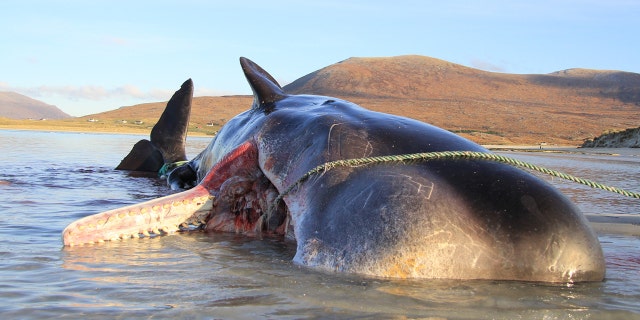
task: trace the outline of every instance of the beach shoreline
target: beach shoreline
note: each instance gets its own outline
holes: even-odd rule
[[[62,125],[58,124],[47,126],[45,123],[35,120],[33,124],[26,124],[0,123],[0,130],[32,131],[49,132],[66,132],[90,134],[108,134],[149,136],[151,132],[151,128],[139,128],[123,126],[122,127],[112,126],[98,127],[100,126],[90,127],[84,126]],[[483,147],[495,152],[534,152],[557,153],[573,153],[590,154],[613,155],[619,155],[619,151],[625,148],[582,148],[576,145],[545,145],[523,144],[481,144]],[[189,131],[187,135],[191,137],[213,137],[214,135],[202,132],[195,131]]]
[[[47,132],[75,133],[94,134],[110,134],[133,135],[149,136],[151,132],[151,129],[117,128],[112,127],[100,128],[93,128],[66,126],[53,126],[49,127],[34,125],[33,126],[27,125],[14,125],[0,124],[0,130],[32,131]],[[214,137],[211,135],[200,132],[188,132],[188,136],[201,137]]]

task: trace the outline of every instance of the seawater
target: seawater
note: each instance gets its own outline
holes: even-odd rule
[[[135,176],[113,169],[141,136],[0,130],[0,314],[3,319],[56,318],[171,318],[216,319],[395,318],[504,319],[640,319],[640,239],[635,236],[599,234],[607,262],[606,282],[565,285],[500,281],[392,280],[321,272],[291,263],[295,248],[291,243],[270,239],[248,238],[231,234],[208,234],[197,232],[68,248],[63,248],[60,235],[66,225],[83,216],[169,194],[171,190],[156,177]],[[598,153],[537,153],[509,152],[504,154],[536,164],[635,191],[640,189],[640,150],[625,149],[623,154],[611,155],[612,149]],[[586,214],[640,214],[640,201],[560,180],[544,177],[570,197]],[[208,144],[210,138],[188,138],[189,154],[193,156]]]

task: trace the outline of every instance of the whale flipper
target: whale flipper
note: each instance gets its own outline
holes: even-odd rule
[[[131,151],[121,162],[116,168],[116,170],[126,170],[139,171],[158,172],[165,163],[172,163],[187,160],[186,156],[185,147],[193,93],[193,83],[191,79],[187,79],[182,85],[180,89],[176,91],[168,103],[160,118],[153,128],[150,135],[150,140],[141,140],[135,144]]]
[[[276,80],[266,71],[249,59],[241,57],[240,62],[243,71],[254,94],[254,108],[262,109],[266,109],[271,105],[287,96]]]
[[[158,122],[153,128],[150,135],[152,144],[159,149],[163,156],[165,163],[171,163],[186,160],[185,145],[190,115],[193,92],[193,83],[191,79],[187,79],[182,85],[180,89],[176,91],[168,103]]]
[[[120,163],[115,170],[145,171],[152,172],[158,172],[164,164],[162,153],[148,140],[144,139],[137,142],[129,153]]]

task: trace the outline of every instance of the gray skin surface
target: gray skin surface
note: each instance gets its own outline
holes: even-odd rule
[[[174,231],[185,221],[204,220],[206,231],[217,231],[282,236],[295,240],[296,250],[294,262],[323,270],[358,273],[375,277],[414,278],[480,279],[556,282],[602,281],[605,273],[604,257],[597,238],[578,209],[559,191],[535,176],[505,164],[475,160],[450,160],[340,167],[320,173],[303,182],[274,207],[274,199],[311,169],[332,160],[452,150],[487,151],[480,146],[452,133],[416,120],[370,111],[349,102],[329,97],[285,94],[272,76],[248,59],[241,58],[241,66],[254,93],[254,102],[251,109],[231,119],[200,154],[168,175],[168,182],[174,187],[195,187],[180,193],[79,219],[68,226],[63,233],[64,245],[76,245],[155,234]],[[162,135],[173,135],[176,131],[167,131],[159,137],[152,133],[152,140],[167,144],[157,148],[181,156],[182,135],[165,139]],[[163,127],[173,119],[184,124],[188,116],[188,106],[182,103],[177,116],[161,122]],[[191,101],[181,94],[181,101]]]
[[[526,172],[504,164],[471,160],[439,160],[422,163],[377,165],[337,168],[313,177],[284,198],[287,207],[273,213],[280,223],[288,216],[285,228],[297,241],[296,262],[328,270],[352,272],[385,277],[402,277],[474,279],[499,279],[552,282],[599,281],[604,278],[604,261],[600,244],[581,213],[565,196],[542,180]],[[488,151],[478,145],[442,129],[411,119],[370,111],[348,102],[328,97],[284,94],[272,77],[249,60],[242,59],[241,63],[255,94],[254,107],[229,121],[212,142],[191,164],[201,180],[213,165],[240,145],[249,142],[256,148],[257,156],[253,169],[253,181],[266,178],[280,193],[313,167],[333,160],[388,155],[451,150]],[[249,169],[244,167],[230,175],[241,176]],[[263,200],[261,211],[268,211]]]

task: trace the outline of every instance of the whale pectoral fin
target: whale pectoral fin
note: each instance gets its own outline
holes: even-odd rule
[[[148,140],[143,139],[135,144],[130,152],[120,163],[115,169],[118,170],[144,171],[151,172],[157,172],[164,164],[164,160],[161,152]]]
[[[186,153],[185,148],[193,91],[193,83],[190,78],[182,84],[180,89],[176,91],[168,103],[160,118],[153,128],[150,135],[151,141],[147,140],[141,140],[135,144],[130,152],[121,162],[116,168],[116,170],[126,170],[137,171],[158,172],[165,163],[174,163],[186,160]]]
[[[241,56],[240,63],[243,71],[251,87],[254,94],[254,108],[261,109],[266,111],[276,102],[283,99],[287,96],[281,87],[271,75],[254,62]]]
[[[193,92],[193,83],[190,78],[184,82],[179,90],[174,93],[158,121],[154,126],[150,134],[151,142],[162,154],[165,163],[172,163],[187,160],[186,156],[185,147],[191,108]]]

